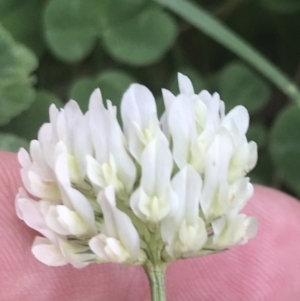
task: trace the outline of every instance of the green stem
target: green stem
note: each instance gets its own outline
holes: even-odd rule
[[[267,59],[249,44],[237,35],[221,22],[198,5],[186,0],[153,0],[156,2],[167,8],[174,13],[181,17],[194,26],[199,29],[246,61],[259,71],[282,91],[292,99],[300,106],[300,92],[297,86],[293,83],[289,77],[284,74]]]
[[[151,293],[151,300],[154,301],[166,301],[165,283],[164,278],[165,277],[166,265],[164,264],[154,265],[151,263],[149,263],[143,267],[147,275],[149,281]]]

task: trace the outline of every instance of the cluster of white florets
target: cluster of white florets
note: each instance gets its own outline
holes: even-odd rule
[[[257,220],[240,212],[253,193],[253,187],[246,175],[255,165],[257,160],[257,148],[255,142],[247,142],[246,133],[249,123],[249,114],[243,106],[237,106],[225,115],[225,106],[216,92],[212,95],[205,91],[195,94],[192,84],[186,76],[178,74],[180,94],[175,97],[170,91],[162,90],[166,110],[159,121],[157,114],[156,103],[152,93],[144,86],[133,83],[125,93],[121,103],[122,128],[116,118],[116,109],[109,100],[104,107],[100,90],[95,90],[90,98],[89,109],[84,115],[76,102],[72,100],[65,105],[64,109],[58,110],[53,104],[50,108],[50,122],[43,125],[38,134],[38,140],[31,141],[29,154],[22,148],[18,154],[23,182],[26,190],[38,200],[34,200],[21,188],[16,199],[16,208],[18,215],[27,225],[41,233],[42,237],[36,237],[32,249],[33,254],[43,263],[54,266],[70,263],[76,267],[81,267],[94,262],[120,262],[138,264],[155,263],[161,261],[167,262],[179,258],[202,255],[222,250],[234,245],[244,243],[257,232]]]

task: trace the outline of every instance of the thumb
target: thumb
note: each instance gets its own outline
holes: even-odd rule
[[[295,199],[275,190],[257,186],[254,195],[246,209],[248,214],[257,216],[260,224],[257,237],[244,246],[237,247],[223,253],[200,258],[177,261],[169,266],[166,277],[167,294],[170,301],[196,300],[223,301],[269,301],[298,301],[300,293],[300,205]],[[54,268],[46,266],[37,261],[31,253],[31,245],[36,233],[29,228],[20,220],[16,216],[14,206],[14,198],[18,188],[21,184],[19,173],[19,167],[15,155],[8,153],[0,153],[0,234],[2,247],[0,253],[0,300],[12,301],[19,300],[27,301],[109,300],[150,300],[150,292],[146,277],[141,267],[127,267],[115,264],[93,264],[81,270],[68,266]]]

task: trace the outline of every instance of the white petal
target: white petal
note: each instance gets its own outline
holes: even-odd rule
[[[99,202],[101,206],[103,212],[105,223],[105,230],[107,235],[115,238],[119,240],[125,248],[130,254],[133,260],[138,258],[139,252],[139,236],[130,218],[123,212],[116,208],[114,196],[113,192],[113,188],[111,186],[105,189],[105,194],[99,194]]]
[[[41,237],[36,237],[33,244],[32,248],[32,252],[37,259],[43,263],[50,266],[62,266],[67,264],[68,262],[67,261],[62,254],[59,248],[51,243],[48,239]]]
[[[198,133],[200,134],[205,128],[206,123],[207,119],[208,111],[207,105],[202,101],[200,97],[198,98],[196,98],[195,105],[195,117],[197,124],[198,128]]]
[[[164,219],[161,223],[161,232],[162,238],[166,245],[166,250],[168,254],[172,257],[175,257],[174,251],[174,243],[176,232],[177,226],[178,228],[178,223],[175,219],[174,217]]]
[[[32,140],[30,143],[30,153],[32,161],[36,163],[40,172],[39,173],[44,176],[50,178],[51,176],[51,171],[48,166],[46,160],[45,162],[44,154],[43,154],[40,142],[36,140]]]
[[[49,108],[49,115],[50,123],[53,124],[51,125],[56,124],[57,116],[58,118],[59,111],[55,104],[51,104]]]
[[[179,204],[178,198],[176,194],[171,187],[168,187],[159,199],[160,203],[160,209],[158,217],[158,221],[160,221],[169,216],[174,216],[176,212],[178,209],[178,202]]]
[[[97,200],[101,207],[104,216],[105,226],[104,224],[103,234],[104,232],[107,236],[114,237],[118,237],[118,230],[116,224],[115,218],[113,213],[111,204],[115,204],[115,195],[112,186],[108,186],[104,191],[100,191],[98,195]]]
[[[83,119],[75,125],[74,130],[74,154],[79,167],[82,179],[86,176],[86,156],[92,154],[92,145],[91,140],[85,119]]]
[[[166,136],[168,136],[170,135],[169,131],[168,118],[169,110],[174,101],[176,101],[176,97],[168,90],[164,89],[162,89],[162,94],[164,102],[165,107],[165,111],[162,115],[160,120],[161,126],[162,124],[162,129]]]
[[[92,111],[96,109],[96,110],[100,108],[102,109],[103,107],[103,103],[102,96],[101,92],[99,88],[96,88],[92,93],[89,100],[89,110]]]
[[[220,103],[220,110],[219,108],[220,116],[221,120],[223,120],[225,116],[225,105],[224,101],[221,100]]]
[[[55,174],[58,181],[60,185],[65,186],[71,187],[71,183],[70,178],[68,166],[68,157],[66,153],[60,154],[56,161],[55,168]]]
[[[228,172],[229,164],[232,154],[233,148],[231,139],[228,133],[224,130],[215,136],[214,140],[208,150],[207,155],[205,172],[204,179],[203,192],[200,201],[202,209],[207,218],[214,218],[220,214],[223,214],[226,209],[227,203],[226,203],[228,195]]]
[[[257,145],[254,141],[250,141],[248,145],[249,149],[249,153],[248,166],[247,172],[251,171],[256,165],[257,164],[258,154]]]
[[[109,113],[105,109],[102,103],[98,102],[99,103],[90,102],[90,111],[86,113],[88,124],[88,128],[90,132],[92,141],[95,151],[96,158],[100,163],[104,163],[107,159],[109,150],[108,149],[108,144],[109,138],[111,134],[109,126]]]
[[[70,202],[73,206],[75,210],[82,218],[90,228],[90,232],[95,232],[96,229],[94,212],[91,205],[84,195],[82,194],[77,190],[70,187],[64,187],[66,193],[68,197]]]
[[[51,141],[55,142],[53,143],[57,142],[57,137],[54,137],[53,134],[53,129],[51,124],[49,123],[44,123],[41,127],[38,132],[38,140],[39,140],[41,144],[48,143]]]
[[[58,184],[60,191],[60,196],[64,204],[70,208],[74,207],[70,201],[69,197],[66,192],[66,187],[71,187],[71,183],[69,170],[68,163],[68,155],[65,153],[61,154],[61,156],[60,154],[55,163],[55,174]]]
[[[226,218],[227,217],[223,216],[217,219],[212,222],[212,225],[214,233],[215,236],[219,236],[222,232],[226,225]]]
[[[165,112],[164,111],[160,119],[160,125],[161,123],[162,130],[165,135],[165,136],[169,138],[170,135],[169,130],[168,122],[167,113]]]
[[[121,103],[121,114],[123,122],[125,128],[127,127],[127,123],[135,122],[142,128],[147,128],[153,116],[156,115],[156,104],[153,95],[150,90],[146,87],[142,85],[138,84],[132,84],[124,94]]]
[[[209,129],[213,130],[217,130],[220,124],[220,107],[221,103],[219,94],[215,92],[212,96],[208,91],[204,90],[199,93],[199,96],[206,105],[208,109],[206,123],[206,127]]]
[[[227,113],[225,117],[223,122],[226,123],[229,119],[233,120],[237,127],[239,131],[240,135],[245,135],[248,129],[249,125],[249,114],[246,108],[240,105],[235,107],[231,110],[231,111]]]
[[[75,100],[69,100],[64,107],[64,109],[66,117],[68,123],[73,123],[74,125],[78,117],[83,117],[83,115],[79,105]]]
[[[116,163],[117,174],[119,179],[124,185],[127,193],[131,192],[136,179],[136,167],[132,160],[123,147],[118,147],[120,148],[114,148],[112,153]]]
[[[243,138],[239,140],[239,144],[235,146],[234,152],[230,163],[229,176],[229,180],[231,184],[233,182],[242,176],[244,176],[249,170],[248,171],[249,151],[249,146],[247,141],[245,137],[243,137]]]
[[[18,193],[16,196],[15,201],[15,207],[17,215],[20,218],[18,219],[24,220],[23,215],[23,213],[20,207],[19,206],[19,199],[27,199],[29,198],[26,192],[23,188],[19,188]]]
[[[118,231],[118,236],[120,241],[128,252],[130,253],[132,259],[134,260],[138,258],[139,252],[140,241],[138,233],[133,224],[131,220],[126,214],[115,207],[113,207],[113,210]]]
[[[28,175],[28,180],[30,184],[30,189],[28,189],[32,194],[40,198],[45,199],[52,201],[56,203],[60,198],[60,193],[58,187],[56,183],[50,180],[45,180],[35,173],[29,170]]]
[[[52,176],[52,178],[54,178],[53,173],[54,168],[55,170],[55,166],[56,160],[60,154],[64,153],[68,153],[67,147],[65,143],[61,141],[60,141],[53,143],[48,141],[41,144],[45,160],[50,168]]]
[[[208,237],[204,220],[202,218],[198,217],[197,220],[194,225],[195,229],[196,229],[197,237],[194,242],[194,250],[199,250],[204,246],[207,241]]]
[[[124,141],[124,136],[122,132],[121,128],[116,117],[116,114],[107,110],[105,112],[105,120],[108,132],[107,135],[108,150],[113,153],[116,148],[120,149],[120,151],[125,152]]]
[[[179,168],[183,168],[186,163],[187,163],[189,155],[189,151],[191,143],[196,137],[195,115],[193,102],[190,97],[184,95],[180,95],[173,103],[170,108],[168,118],[168,123],[170,132],[172,137],[173,149],[173,153],[174,159]]]
[[[102,170],[101,166],[92,156],[88,155],[87,156],[86,158],[87,162],[87,175],[92,184],[96,185],[100,187],[105,188],[105,183],[103,179]]]
[[[193,95],[194,93],[195,95],[194,90],[192,83],[188,77],[180,73],[178,73],[178,81],[179,89],[180,93],[188,95]]]
[[[115,105],[114,106],[110,100],[106,100],[106,105],[107,109],[109,112],[111,116],[111,117],[116,118],[117,118],[117,107]]]
[[[71,234],[69,230],[68,230],[64,227],[62,225],[58,220],[58,216],[57,207],[60,207],[58,206],[50,206],[45,216],[45,221],[50,229],[56,233],[62,235],[69,235]]]
[[[186,167],[176,174],[172,180],[172,185],[173,189],[177,195],[179,200],[179,204],[178,212],[180,212],[183,218],[183,215],[189,224],[194,224],[199,216],[199,204],[200,196],[202,185],[202,180],[198,173],[194,169],[192,166],[188,165]]]
[[[131,194],[130,201],[130,206],[135,215],[144,220],[145,218],[145,213],[146,215],[148,211],[147,207],[146,209],[142,207],[142,211],[140,207],[140,202],[142,195],[143,191],[142,188],[138,188]]]
[[[252,217],[248,217],[244,214],[236,214],[231,212],[224,216],[220,219],[212,222],[212,226],[214,231],[214,235],[213,239],[215,244],[218,248],[225,248],[233,245],[246,243],[251,238],[255,236],[257,232],[258,224],[256,218]]]
[[[194,252],[197,251],[206,243],[207,239],[207,234],[204,221],[199,217],[198,216],[196,220],[195,220],[194,224],[190,224],[186,223],[186,220],[183,220],[183,222],[181,225],[179,232],[179,249],[180,253]]]
[[[29,168],[31,165],[31,160],[29,155],[27,151],[23,148],[21,148],[18,153],[18,160],[22,167],[25,168]]]
[[[66,119],[64,110],[62,109],[59,113],[57,118],[56,123],[53,127],[54,131],[56,131],[56,134],[59,140],[63,141],[67,146],[68,149],[71,149],[70,136],[69,138],[67,127]]]
[[[232,210],[237,213],[244,208],[244,207],[248,201],[252,196],[254,192],[254,189],[252,184],[250,183],[249,178],[240,178],[230,186],[229,195],[229,202],[231,206],[231,210]]]
[[[209,109],[213,104],[212,96],[207,90],[203,90],[198,94],[200,98],[207,106]],[[214,105],[217,105],[215,102]]]
[[[32,228],[38,231],[42,229],[47,229],[47,226],[43,217],[39,209],[39,207],[38,202],[28,198],[18,198],[17,196],[16,203],[17,207],[18,206],[19,210],[21,213],[22,218],[27,225]],[[50,207],[50,202],[49,205]]]
[[[66,143],[68,147],[68,149],[71,155],[74,155],[75,148],[77,147],[75,143],[74,142],[74,135],[76,135],[77,129],[80,124],[81,124],[83,119],[84,119],[83,114],[77,102],[73,100],[71,100],[65,105],[64,110],[65,125],[66,129],[67,141]]]
[[[127,139],[130,152],[137,161],[140,162],[141,153],[146,145],[161,133],[158,120],[155,100],[149,89],[144,86],[137,84],[132,84],[123,96],[121,104],[121,116],[122,116],[124,132]],[[162,136],[166,142],[168,143],[166,137]]]
[[[42,167],[44,163],[43,156],[40,145],[39,141],[35,140],[32,140],[30,143],[30,152],[32,160],[33,161],[35,161],[38,165],[42,165]]]
[[[50,241],[55,242],[56,240],[56,236],[53,232],[53,231],[49,229],[46,223],[42,212],[40,211],[47,211],[47,210],[51,204],[47,201],[43,201],[37,202],[31,199],[23,198],[17,198],[16,201],[16,205],[18,208],[21,217],[28,226],[39,232],[49,239]]]
[[[104,192],[106,199],[111,206],[116,207],[115,191],[113,187],[114,186],[108,186],[104,191]]]
[[[62,226],[64,226],[64,228],[68,230],[68,234],[71,234],[76,236],[80,236],[88,234],[90,229],[86,222],[82,219],[78,213],[71,210],[65,206],[60,205],[56,207],[57,213],[58,214],[57,219]]]
[[[59,140],[57,133],[57,131],[56,126],[59,113],[59,111],[55,104],[51,104],[49,110],[49,117],[50,123],[44,124],[40,129],[38,133],[38,139],[40,142],[44,142],[45,140],[49,141],[56,142]],[[44,134],[48,134],[48,136],[44,136]]]
[[[254,238],[256,236],[258,229],[258,222],[257,218],[253,217],[248,217],[245,222],[246,230],[246,232],[243,243],[244,243],[248,242],[248,240]]]
[[[33,194],[33,192],[31,188],[31,183],[28,176],[28,171],[24,169],[21,169],[20,173],[22,181],[23,184],[26,189],[29,193]]]
[[[103,234],[99,234],[99,235],[92,237],[89,242],[89,246],[94,253],[101,259],[99,260],[108,261],[108,258],[105,252],[106,240],[106,236]]]
[[[116,166],[116,172],[119,179],[125,186],[128,193],[131,192],[133,186],[136,178],[136,168],[134,163],[128,154],[126,150],[123,142],[124,138],[121,130],[116,118],[110,118],[109,123],[111,130],[109,140],[109,148],[110,152],[109,157],[114,159]]]
[[[144,221],[154,224],[160,222],[165,218],[169,216],[173,216],[177,210],[178,206],[178,201],[177,196],[173,190],[168,186],[160,195],[159,197],[155,196],[152,197],[146,194],[142,188],[138,188],[131,196],[130,201],[130,205],[134,213],[140,218]]]
[[[109,236],[106,240],[105,252],[109,258],[109,261],[119,263],[125,262],[129,260],[130,259],[130,255],[128,252],[121,243],[120,241],[114,238],[110,237]]]
[[[162,94],[164,102],[164,103],[166,110],[167,111],[175,100],[176,100],[176,96],[170,91],[166,89],[162,89]]]
[[[141,185],[145,191],[149,196],[159,196],[170,184],[170,179],[173,166],[173,161],[171,152],[169,148],[165,143],[158,139],[151,142],[145,149],[142,155],[142,174]]]

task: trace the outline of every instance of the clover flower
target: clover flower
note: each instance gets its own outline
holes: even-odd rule
[[[16,198],[16,213],[27,225],[40,233],[33,243],[32,252],[37,259],[50,266],[61,266],[69,263],[76,267],[83,267],[91,263],[113,262],[155,266],[180,258],[199,256],[221,251],[235,245],[245,243],[257,233],[257,220],[240,212],[253,194],[253,187],[246,175],[255,166],[257,159],[257,147],[254,141],[247,142],[246,134],[249,124],[249,114],[243,106],[237,106],[225,115],[225,105],[218,94],[205,91],[195,94],[191,81],[186,76],[178,74],[180,93],[176,96],[167,90],[162,90],[166,110],[159,121],[157,114],[156,103],[152,93],[144,86],[133,83],[125,93],[121,103],[122,128],[116,118],[116,109],[109,100],[104,107],[100,89],[95,90],[90,97],[88,110],[84,115],[76,102],[72,100],[59,111],[53,104],[50,108],[50,122],[43,125],[39,131],[37,140],[30,141],[30,153],[23,149],[19,151],[18,158],[22,167],[21,172],[23,183],[30,196],[21,187]]]

